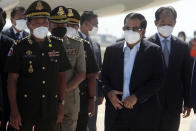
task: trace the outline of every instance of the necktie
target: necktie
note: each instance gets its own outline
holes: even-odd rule
[[[16,35],[16,40],[19,40],[20,34],[21,33],[18,33],[14,34]]]
[[[164,47],[164,51],[163,51],[165,63],[168,68],[169,60],[169,53],[168,44],[168,40],[166,39],[163,41],[165,45]]]

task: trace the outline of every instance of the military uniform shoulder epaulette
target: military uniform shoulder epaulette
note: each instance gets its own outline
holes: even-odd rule
[[[68,38],[76,41],[83,42],[83,41],[80,37],[74,36],[67,36]]]
[[[86,40],[81,38],[84,43],[89,44],[90,44],[90,42]]]
[[[50,38],[52,38],[56,39],[60,41],[63,41],[63,39],[62,39],[59,37],[58,37],[51,35]]]

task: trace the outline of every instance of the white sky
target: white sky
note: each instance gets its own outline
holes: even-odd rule
[[[181,0],[176,2],[164,5],[161,6],[172,6],[176,9],[178,17],[177,16],[177,21],[173,34],[176,35],[181,31],[185,31],[186,35],[189,37],[193,37],[193,33],[196,29],[196,0]],[[129,13],[125,13],[127,14],[122,14],[114,16],[106,17],[99,18],[99,33],[102,34],[110,34],[115,36],[119,38],[121,37],[123,33],[122,29],[125,16]],[[147,37],[154,34],[157,30],[154,24],[155,15],[154,17],[155,12],[160,6],[156,7],[155,7],[139,11],[137,12],[143,14],[147,20],[148,24],[147,26],[146,35]]]

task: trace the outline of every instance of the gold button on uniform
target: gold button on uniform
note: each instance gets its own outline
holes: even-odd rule
[[[45,98],[47,96],[44,94],[43,93],[42,98]]]
[[[55,59],[55,63],[59,62],[57,61],[59,60]]]
[[[58,98],[58,95],[55,95],[55,98]]]
[[[24,98],[27,98],[29,96],[26,94],[24,94]]]
[[[44,56],[46,54],[43,53],[40,55]]]
[[[45,67],[42,67],[43,70],[45,70]]]
[[[47,82],[43,81],[41,82],[44,84]]]

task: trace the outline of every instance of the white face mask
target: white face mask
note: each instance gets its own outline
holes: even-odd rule
[[[137,32],[135,32],[131,30],[126,30],[124,33],[125,41],[129,44],[133,44],[139,41],[140,39],[140,34]]]
[[[166,25],[167,26],[164,26],[158,27],[158,32],[165,37],[167,37],[171,35],[173,31],[174,27]]]
[[[78,32],[75,28],[69,27],[67,27],[67,32],[65,33],[69,36],[73,36],[71,37],[75,36],[79,36]]]
[[[15,28],[20,31],[22,31],[26,29],[27,29],[26,20],[22,19],[18,20],[16,20],[16,23]]]
[[[87,32],[90,34],[88,35],[93,36],[97,35],[98,32],[98,28],[93,26],[92,30]]]
[[[41,26],[33,30],[33,34],[36,38],[41,39],[43,39],[47,36],[48,32],[49,32],[47,27]]]

